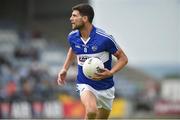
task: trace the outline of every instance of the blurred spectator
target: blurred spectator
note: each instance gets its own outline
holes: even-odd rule
[[[41,31],[37,30],[36,30],[32,32],[32,38],[42,38],[42,34]]]
[[[9,65],[10,67],[10,63],[7,59],[6,60],[4,56],[0,55],[0,66],[3,65]]]
[[[25,58],[34,60],[38,60],[39,57],[38,52],[35,48],[29,47],[30,48],[22,47],[20,48],[16,48],[16,50],[14,52],[14,56],[17,58]]]
[[[17,89],[17,87],[14,81],[13,82],[12,80],[8,82],[6,86],[6,90],[7,96],[11,97],[12,96],[16,93]]]

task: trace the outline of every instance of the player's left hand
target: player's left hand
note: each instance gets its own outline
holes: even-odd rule
[[[111,71],[106,68],[102,69],[99,70],[102,72],[95,73],[95,77],[94,75],[92,79],[95,80],[99,80],[107,78],[112,76],[113,74],[110,72]]]

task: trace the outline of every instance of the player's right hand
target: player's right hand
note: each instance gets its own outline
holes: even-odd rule
[[[57,81],[58,85],[64,85],[65,83],[66,76],[67,72],[67,70],[63,69],[58,73],[58,77]]]

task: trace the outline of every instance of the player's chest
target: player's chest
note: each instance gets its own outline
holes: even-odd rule
[[[80,40],[78,40],[75,42],[74,43],[74,50],[76,54],[89,54],[96,53],[100,52],[105,51],[105,44],[101,41],[99,39],[99,41],[96,39],[90,39],[86,44]]]

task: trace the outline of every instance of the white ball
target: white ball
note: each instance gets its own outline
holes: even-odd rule
[[[91,79],[94,75],[94,74],[99,72],[101,71],[99,70],[104,68],[104,64],[103,63],[100,59],[93,57],[92,58],[88,58],[84,63],[83,66],[82,70],[83,68],[83,72],[86,77]]]

